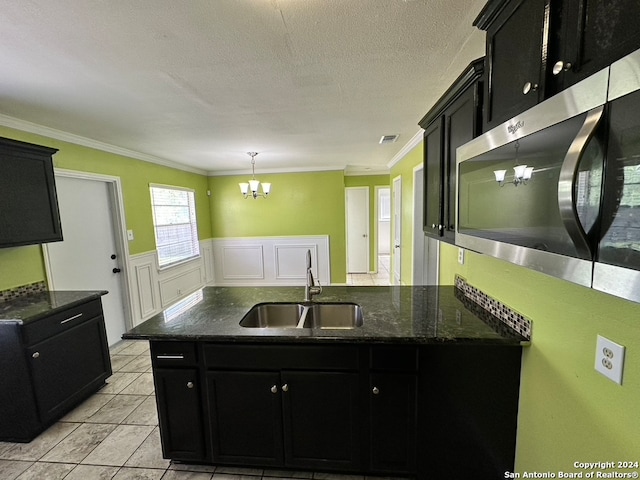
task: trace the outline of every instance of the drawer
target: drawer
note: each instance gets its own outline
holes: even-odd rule
[[[382,371],[417,371],[418,367],[418,359],[417,348],[414,346],[372,346],[370,350],[370,366],[371,370]]]
[[[195,366],[197,363],[197,351],[195,342],[167,341],[152,341],[150,344],[152,363],[154,367],[168,367]]]
[[[333,370],[339,371],[346,370],[358,370],[360,366],[359,355],[359,348],[350,346],[286,345],[288,346],[223,344],[205,344],[204,349],[205,364],[208,368],[223,369],[272,370],[288,369]]]
[[[80,324],[92,318],[102,315],[102,306],[100,298],[69,308],[46,317],[29,323],[23,327],[23,337],[26,344],[31,345],[56,335]]]

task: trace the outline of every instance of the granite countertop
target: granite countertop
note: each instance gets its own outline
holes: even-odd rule
[[[0,322],[11,322],[23,324],[38,320],[44,317],[97,298],[108,293],[107,291],[42,291],[44,292],[33,293],[4,302],[0,304]]]
[[[239,325],[241,319],[253,305],[263,302],[300,302],[304,297],[304,287],[205,287],[124,334],[124,339],[167,340],[197,340],[237,342],[321,343],[325,342],[412,343],[481,343],[511,345],[520,345],[529,343],[520,334],[468,300],[453,286],[433,287],[401,286],[382,287],[330,286],[323,288],[323,294],[314,298],[314,302],[355,302],[363,308],[364,324],[359,328],[338,330],[299,328],[246,328]]]

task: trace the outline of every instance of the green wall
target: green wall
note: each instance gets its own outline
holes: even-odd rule
[[[127,228],[133,230],[135,239],[129,242],[130,253],[135,254],[155,250],[155,244],[149,187],[149,183],[155,183],[180,186],[194,189],[196,193],[196,203],[199,232],[199,239],[211,238],[211,220],[209,202],[206,192],[208,187],[207,177],[205,176],[134,159],[4,127],[0,127],[0,136],[60,149],[54,156],[54,167],[121,177]],[[0,249],[0,290],[45,280],[45,273],[41,249],[38,245],[5,249]]]
[[[376,207],[377,201],[377,194],[376,187],[389,187],[389,175],[370,175],[366,176],[344,176],[344,187],[369,187],[369,207],[370,243],[369,247],[371,252],[369,266],[370,271],[377,271],[378,253],[378,232],[377,211]]]
[[[331,270],[331,283],[346,283],[346,248],[344,176],[342,170],[329,172],[277,174],[261,174],[257,176],[260,181],[272,183],[271,193],[267,199],[244,199],[240,193],[238,182],[247,181],[248,176],[219,176],[209,177],[209,187],[211,191],[211,216],[212,234],[213,238],[236,237],[303,235],[328,235],[330,244]]]
[[[422,231],[422,225],[413,225],[414,221],[413,217],[414,211],[413,205],[414,201],[413,170],[415,167],[423,163],[423,146],[421,141],[417,146],[410,151],[403,159],[391,168],[390,183],[392,189],[391,194],[391,213],[394,212],[394,201],[393,182],[396,177],[401,176],[402,193],[401,200],[401,273],[401,283],[404,285],[410,285],[413,280],[413,236],[414,228],[418,228]],[[392,213],[391,228],[392,239],[395,226],[395,222]],[[391,259],[391,263],[392,273],[394,270],[395,256],[392,254]],[[392,240],[392,251],[394,251]]]
[[[464,277],[469,283],[521,313],[533,321],[532,345],[524,349],[522,368],[516,467],[518,472],[574,471],[573,462],[584,462],[637,460],[640,449],[640,416],[639,412],[640,382],[640,305],[569,283],[483,255],[466,252],[464,265],[457,264],[457,248],[443,243],[441,250],[441,284],[452,284],[456,272]],[[627,347],[622,387],[614,383],[594,370],[596,338],[599,334]]]

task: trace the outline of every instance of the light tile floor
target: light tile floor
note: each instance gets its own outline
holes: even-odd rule
[[[390,255],[380,255],[378,258],[378,273],[351,274],[347,274],[347,285],[358,286],[386,286],[390,285]]]
[[[231,468],[173,463],[162,457],[148,342],[136,341],[122,341],[111,349],[113,374],[107,381],[107,385],[28,444],[0,442],[0,480],[236,480],[319,479],[328,480],[364,480],[369,477],[311,472],[288,472],[272,470]]]

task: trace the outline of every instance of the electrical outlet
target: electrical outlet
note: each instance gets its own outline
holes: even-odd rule
[[[133,230],[127,230],[127,237],[129,241],[135,240],[134,239],[134,235]]]
[[[459,248],[458,251],[458,263],[462,265],[464,265],[465,256],[465,252],[463,248]]]
[[[595,365],[595,369],[613,381],[621,385],[624,363],[625,347],[603,337],[598,334],[597,339]]]

